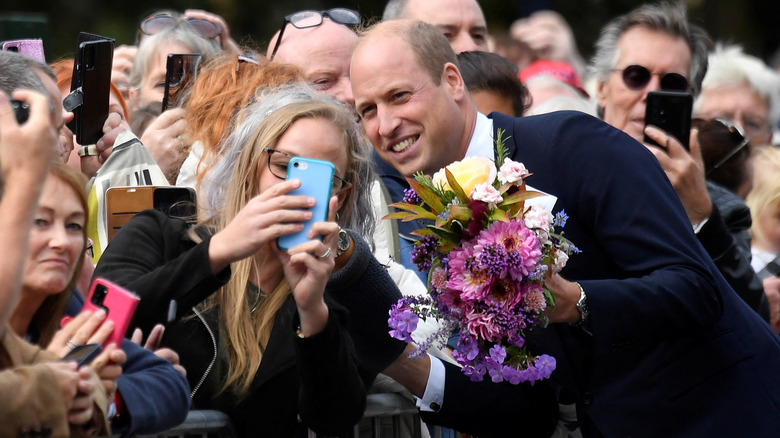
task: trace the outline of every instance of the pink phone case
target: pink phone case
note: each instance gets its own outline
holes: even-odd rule
[[[102,308],[107,312],[107,320],[113,321],[115,326],[113,331],[102,345],[105,347],[110,343],[114,343],[119,347],[124,338],[140,300],[138,296],[131,292],[105,279],[99,278],[92,283],[89,294],[82,310],[90,310],[94,312]]]
[[[44,49],[43,44],[41,39],[19,39],[21,40],[6,41],[3,43],[2,50],[7,51],[12,51],[38,60],[45,63]]]

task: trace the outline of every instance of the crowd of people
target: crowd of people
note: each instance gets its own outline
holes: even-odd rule
[[[137,41],[114,50],[108,113],[96,145],[79,145],[68,125],[74,117],[63,104],[74,80],[73,59],[41,60],[4,50],[0,54],[0,245],[10,252],[0,272],[0,436],[77,436],[153,434],[180,425],[193,409],[225,412],[238,436],[295,437],[310,431],[327,436],[349,435],[362,419],[369,393],[393,391],[415,402],[424,423],[451,437],[775,436],[780,421],[780,245],[780,139],[780,74],[736,44],[716,43],[688,17],[684,4],[668,1],[644,4],[604,24],[590,60],[584,60],[565,18],[549,10],[518,20],[504,36],[491,33],[477,0],[389,0],[380,21],[346,8],[289,12],[278,32],[255,36],[268,47],[242,47],[231,38],[229,26],[220,16],[203,10],[157,11],[140,22]],[[580,248],[561,272],[544,278],[556,306],[546,311],[549,324],[528,332],[527,348],[555,357],[556,369],[548,380],[515,384],[474,381],[460,370],[449,343],[429,344],[425,341],[443,328],[433,317],[419,323],[410,342],[389,336],[388,312],[401,297],[427,294],[428,272],[418,271],[413,250],[424,222],[382,220],[410,191],[409,177],[434,172],[467,156],[497,160],[496,137],[504,137],[507,156],[532,170],[527,184],[555,198],[554,213],[567,213],[566,236]],[[138,212],[117,231],[108,229],[108,189],[142,185],[186,187],[197,195],[188,218],[156,208]],[[283,251],[276,238],[301,231],[312,216],[313,198],[297,194],[301,180],[284,178],[295,156],[331,163],[334,172],[325,220],[313,224],[304,242]],[[104,310],[82,310],[91,282],[99,277],[129,290],[141,298],[123,342],[107,342],[116,325]],[[644,122],[648,93],[661,90],[692,94],[693,129],[684,138]],[[180,105],[162,109],[168,54],[200,54],[200,66]],[[86,344],[103,344],[100,354],[79,367],[68,354]],[[399,424],[405,437],[418,425]],[[422,344],[426,354],[409,355]]]

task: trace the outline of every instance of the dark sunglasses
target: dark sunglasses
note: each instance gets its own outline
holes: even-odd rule
[[[184,20],[197,32],[204,38],[209,39],[216,39],[221,33],[221,28],[213,22],[202,19],[184,17],[180,18],[165,14],[158,14],[147,18],[140,24],[140,32],[146,35],[153,35],[165,29],[174,27]]]
[[[636,91],[644,89],[648,84],[653,74],[645,67],[638,65],[631,65],[622,69],[614,69],[611,71],[618,71],[622,72],[622,78],[624,83],[628,88]],[[689,87],[689,82],[685,77],[677,73],[664,73],[660,79],[661,90],[687,91]]]
[[[702,150],[703,157],[705,158],[706,176],[710,176],[714,171],[734,157],[750,144],[749,139],[746,138],[740,128],[724,118],[706,119],[697,118],[692,120],[692,127],[698,129],[698,140]],[[721,151],[723,150],[727,151],[721,154],[713,153],[709,151]],[[707,162],[715,162],[708,167]]]
[[[353,28],[359,25],[361,20],[360,15],[357,11],[345,8],[335,8],[321,11],[308,10],[302,11],[291,14],[285,17],[275,44],[269,59],[272,61],[279,48],[287,23],[292,24],[295,28],[302,29],[316,27],[322,24],[324,17],[330,18],[333,22]]]

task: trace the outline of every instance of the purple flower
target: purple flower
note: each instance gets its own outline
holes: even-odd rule
[[[548,379],[556,367],[556,361],[554,357],[545,354],[541,354],[536,360],[534,366],[539,372],[539,379]]]
[[[413,342],[411,334],[416,328],[419,320],[418,316],[408,307],[401,307],[404,305],[403,301],[400,301],[392,306],[391,305],[390,316],[388,320],[388,325],[394,330],[390,330],[389,333],[393,338],[408,342]]]
[[[497,344],[489,349],[489,357],[497,363],[502,365],[507,356],[505,349],[499,344]]]
[[[411,258],[421,272],[428,272],[431,268],[433,259],[438,253],[438,236],[431,234],[424,236],[418,240],[411,252]]]
[[[533,272],[542,255],[539,241],[535,234],[521,221],[512,220],[508,222],[497,221],[492,223],[488,229],[481,231],[477,239],[478,245],[485,247],[491,244],[497,244],[503,247],[508,255],[507,264],[509,277],[519,281]]]
[[[410,189],[405,189],[404,192],[403,202],[411,204],[418,205],[422,204],[422,200],[419,196],[413,189],[409,188]]]

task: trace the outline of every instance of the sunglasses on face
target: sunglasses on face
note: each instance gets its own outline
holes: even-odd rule
[[[273,175],[281,179],[286,179],[289,163],[293,156],[285,152],[267,147],[263,149],[268,155],[268,168]],[[332,192],[337,193],[345,189],[351,185],[349,181],[338,176],[334,175],[333,179]]]
[[[734,157],[750,144],[749,140],[745,136],[739,127],[733,124],[728,120],[722,118],[708,119],[697,118],[692,120],[692,127],[699,130],[698,140],[702,148],[703,155],[709,157],[708,150],[725,150],[706,171],[706,176],[710,176],[714,171]]]
[[[651,78],[654,74],[650,72],[647,68],[639,65],[631,65],[622,69],[614,69],[612,70],[622,72],[622,78],[624,83],[628,88],[636,91],[644,89],[649,83]],[[689,82],[685,77],[677,73],[664,73],[660,79],[661,90],[687,91],[689,87]]]
[[[278,50],[286,27],[288,23],[298,29],[302,29],[316,27],[322,24],[324,17],[328,17],[333,22],[353,28],[360,24],[360,14],[356,11],[345,8],[334,8],[327,10],[320,11],[308,10],[302,11],[291,14],[285,17],[275,44],[271,54],[268,60],[273,60]]]
[[[221,33],[221,28],[216,24],[207,20],[185,17],[179,18],[165,14],[160,15],[155,15],[148,18],[143,21],[140,26],[140,33],[147,35],[153,35],[165,29],[174,27],[181,22],[185,21],[197,32],[204,38],[209,39],[216,39]]]

